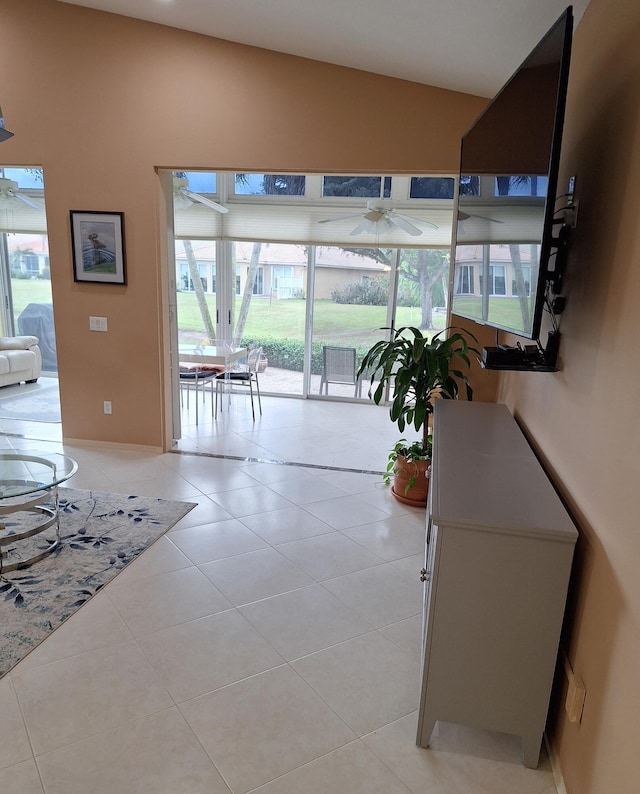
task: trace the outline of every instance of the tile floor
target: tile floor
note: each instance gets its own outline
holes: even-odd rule
[[[140,792],[192,794],[407,794],[553,794],[556,790],[545,753],[537,771],[522,767],[518,739],[437,723],[430,750],[415,747],[420,662],[421,560],[425,513],[396,503],[375,474],[341,470],[380,471],[397,434],[385,410],[370,406],[264,398],[262,418],[253,425],[248,399],[235,397],[217,426],[201,417],[197,428],[186,414],[180,454],[64,447],[80,464],[71,486],[195,501],[196,507],[0,681],[0,791],[15,794],[127,794]],[[62,450],[60,427],[2,422],[0,447]]]

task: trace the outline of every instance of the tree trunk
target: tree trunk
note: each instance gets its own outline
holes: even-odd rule
[[[258,270],[261,248],[261,243],[257,242],[253,244],[250,263],[247,278],[245,285],[241,304],[236,324],[233,341],[235,346],[239,345],[243,336],[246,323],[254,286]]]
[[[510,244],[509,247],[513,268],[514,277],[516,289],[519,301],[523,330],[527,331],[530,326],[530,317],[528,297],[526,291],[520,251],[520,246],[517,244]]]
[[[198,266],[190,240],[184,240],[183,243],[188,263],[189,269],[190,277],[196,297],[205,333],[211,343],[216,337],[215,327],[213,325],[201,280]]]
[[[426,272],[425,272],[420,284],[421,292],[421,329],[433,330],[433,310],[432,289],[433,283],[426,276]]]

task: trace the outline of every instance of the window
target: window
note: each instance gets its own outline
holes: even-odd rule
[[[36,254],[26,253],[22,255],[22,260],[24,271],[33,275],[38,275],[39,271],[39,266],[38,257]]]
[[[490,289],[489,295],[506,295],[505,265],[490,265],[489,269]]]
[[[189,172],[176,172],[176,176],[184,178],[188,180],[188,189],[196,193],[213,194],[217,194],[217,174],[213,172],[187,171]]]
[[[531,266],[522,266],[522,276],[524,284],[524,296],[530,297],[531,293]],[[517,279],[514,277],[512,280],[512,295],[519,296],[517,285]]]
[[[304,175],[296,174],[285,175],[254,173],[236,173],[234,191],[236,195],[242,195],[304,196],[306,179]]]
[[[264,295],[264,267],[259,266],[257,270],[253,287],[253,295]]]
[[[463,196],[476,196],[480,195],[480,180],[479,176],[461,175],[459,185],[459,193]]]
[[[353,197],[376,198],[389,198],[391,194],[391,177],[340,176],[323,176],[323,197]]]
[[[547,176],[502,176],[495,178],[494,192],[494,196],[505,197],[503,196],[545,197],[547,192],[548,180]]]
[[[459,295],[466,294],[473,294],[473,277],[474,269],[473,265],[462,265],[457,268],[455,276],[454,292]]]
[[[454,196],[455,179],[449,177],[411,177],[409,197],[412,199],[447,199],[452,200]]]
[[[180,289],[184,291],[194,291],[193,281],[191,277],[188,264],[183,263],[180,267]],[[198,268],[202,287],[205,292],[207,291],[207,265],[205,264],[198,263]]]

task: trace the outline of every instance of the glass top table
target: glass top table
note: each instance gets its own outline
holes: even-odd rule
[[[78,467],[74,459],[59,453],[35,453],[15,451],[0,453],[0,574],[31,565],[53,551],[60,544],[60,536],[57,486],[74,475]],[[33,539],[50,528],[54,526],[54,537],[41,544]],[[6,522],[5,516],[11,516]]]
[[[7,498],[26,495],[58,485],[73,476],[77,470],[77,463],[72,459],[62,454],[15,452],[0,453],[0,503]]]
[[[191,345],[183,344],[179,345],[178,354],[180,362],[206,364],[227,366],[232,363],[247,356],[248,352],[248,348],[244,347],[234,346],[228,343],[221,343],[210,345]]]

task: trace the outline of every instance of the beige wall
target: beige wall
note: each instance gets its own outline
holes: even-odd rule
[[[636,345],[640,314],[640,9],[638,0],[592,0],[574,38],[560,187],[575,173],[579,204],[578,226],[572,237],[567,286],[568,305],[561,322],[560,372],[552,375],[512,373],[503,377],[500,396],[514,409],[575,515],[580,531],[564,645],[574,671],[585,680],[587,695],[582,725],[569,724],[564,715],[560,686],[551,732],[569,794],[635,794],[640,788],[640,729],[640,535],[638,500],[640,485],[640,375]]]
[[[8,125],[16,137],[1,145],[0,158],[5,164],[44,166],[64,437],[166,447],[171,442],[164,429],[167,412],[164,385],[166,323],[163,290],[164,216],[156,167],[357,172],[455,172],[458,160],[459,138],[487,101],[479,98],[251,48],[49,0],[0,0],[0,98]],[[127,287],[75,284],[72,279],[68,214],[70,209],[124,211],[128,280]],[[108,334],[88,331],[89,315],[107,316]],[[112,400],[113,416],[103,415],[103,400]]]

